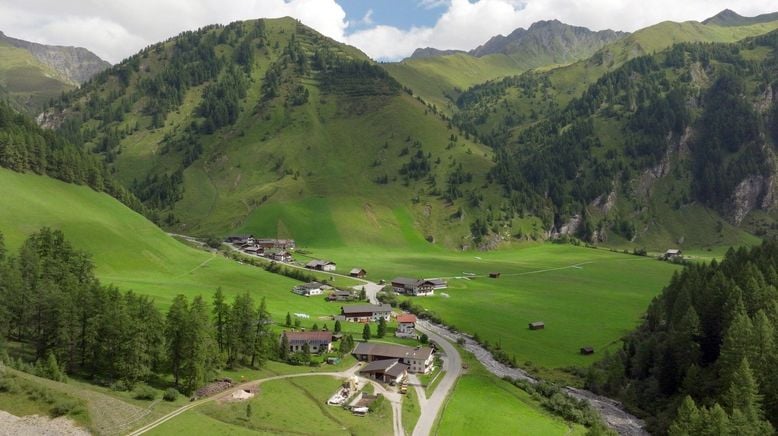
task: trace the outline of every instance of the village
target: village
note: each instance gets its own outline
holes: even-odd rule
[[[330,320],[335,322],[335,327],[331,332],[325,323],[322,329],[307,329],[300,326],[299,318],[306,319],[306,314],[294,313],[295,323],[287,322],[287,328],[279,336],[280,346],[288,353],[290,362],[310,361],[311,356],[319,356],[324,364],[337,364],[345,353],[352,355],[360,364],[353,376],[345,378],[341,387],[326,403],[333,405],[342,406],[361,416],[367,413],[382,394],[373,395],[362,392],[366,384],[379,383],[384,394],[406,394],[410,380],[418,375],[433,377],[440,374],[442,359],[436,344],[417,331],[417,316],[411,313],[395,311],[392,305],[378,301],[377,292],[367,293],[364,285],[349,288],[335,287],[323,280],[304,283],[295,286],[289,291],[302,297],[321,298],[333,303],[334,312]],[[233,235],[225,240],[232,248],[246,255],[263,258],[268,261],[319,272],[336,274],[337,265],[333,260],[314,259],[304,263],[296,263],[292,255],[296,247],[293,239],[256,238],[252,235]],[[436,290],[445,289],[448,285],[446,280],[435,278],[426,279],[420,278],[397,277],[389,281],[380,280],[374,285],[382,288],[379,292],[418,297],[434,295]],[[340,327],[342,322],[363,324],[366,331],[374,331],[377,339],[368,341],[369,334],[363,334],[363,340],[344,348],[345,337]],[[362,268],[351,268],[346,276],[372,284],[366,280],[368,272]],[[404,343],[393,343],[384,338],[382,333],[389,322],[394,326],[394,338]]]

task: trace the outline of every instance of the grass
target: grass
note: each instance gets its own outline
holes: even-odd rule
[[[403,396],[402,405],[402,425],[406,434],[411,435],[417,423],[421,413],[417,391],[414,387],[408,387],[407,393]]]
[[[547,368],[559,368],[572,365],[587,366],[597,359],[578,354],[580,346],[591,345],[599,352],[616,349],[620,338],[636,326],[651,299],[659,293],[677,267],[650,258],[626,255],[605,250],[553,244],[531,244],[498,251],[457,253],[430,246],[420,251],[402,252],[365,247],[346,250],[317,248],[314,252],[348,266],[359,265],[365,268],[372,280],[390,279],[399,275],[418,277],[449,277],[449,288],[436,292],[435,296],[414,298],[413,302],[440,315],[446,322],[465,332],[474,333],[493,344],[497,343],[523,366]],[[529,331],[526,324],[538,320],[547,323],[544,331]],[[485,277],[491,270],[503,273],[498,280]],[[469,279],[465,273],[477,274]]]
[[[381,435],[391,434],[392,424],[391,408],[388,402],[366,417],[357,417],[340,407],[326,406],[326,401],[337,389],[343,381],[332,377],[306,377],[299,379],[288,379],[272,381],[261,384],[257,396],[247,402],[212,403],[203,407],[202,413],[227,424],[244,427],[254,431],[266,433],[332,434]],[[251,404],[251,417],[246,417],[246,404]]]
[[[579,425],[570,424],[559,418],[551,415],[543,409],[525,392],[491,374],[469,353],[462,352],[463,362],[468,365],[468,370],[458,380],[442,411],[432,432],[438,435],[469,435],[476,429],[479,434],[498,435],[552,435],[585,434],[585,428]]]
[[[82,400],[68,394],[50,388],[37,382],[33,378],[21,377],[16,372],[0,369],[0,381],[3,387],[0,391],[0,409],[17,416],[37,415],[46,416],[64,416],[75,421],[78,425],[89,428],[91,423],[90,416],[86,409],[86,403]],[[59,408],[59,412],[54,411]]]

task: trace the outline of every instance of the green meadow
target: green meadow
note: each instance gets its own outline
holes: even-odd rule
[[[586,429],[582,426],[570,423],[553,416],[543,409],[525,392],[488,372],[473,356],[463,352],[463,362],[468,364],[468,369],[457,382],[444,406],[432,434],[445,435],[470,435],[476,428],[479,434],[490,435],[581,435],[586,433]]]
[[[579,347],[592,345],[598,353],[619,348],[618,340],[637,325],[648,304],[678,268],[650,257],[641,257],[605,250],[553,244],[530,244],[509,249],[486,252],[455,252],[438,249],[428,243],[425,249],[417,241],[406,251],[383,250],[378,247],[352,247],[348,249],[313,249],[317,256],[335,260],[343,271],[358,266],[366,269],[371,280],[389,280],[398,275],[429,278],[444,277],[449,281],[449,289],[437,291],[434,296],[413,298],[413,302],[440,315],[447,324],[499,345],[525,367],[559,368],[573,365],[586,366],[598,359],[593,356],[580,356]],[[529,331],[528,322],[543,321],[547,325],[544,331]],[[501,272],[501,278],[493,279],[487,277],[490,272]]]

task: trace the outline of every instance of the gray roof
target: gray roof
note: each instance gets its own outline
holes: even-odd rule
[[[306,264],[306,266],[311,267],[323,266],[333,264],[334,266],[335,262],[323,260],[312,260]]]
[[[300,285],[296,286],[296,288],[309,289],[319,289],[323,287],[324,285],[318,282],[309,282],[311,283],[307,283]]]
[[[426,279],[423,281],[431,283],[434,285],[443,285],[447,284],[447,281],[442,279],[438,279],[437,278],[433,279]]]
[[[432,355],[433,351],[430,347],[411,347],[399,345],[380,343],[372,343],[360,342],[354,349],[353,354],[362,355],[368,355],[399,359],[404,358],[421,359],[426,360]]]
[[[381,372],[396,378],[409,369],[409,366],[401,363],[397,360],[391,359],[381,360],[371,362],[364,367],[358,372],[363,373],[368,373]]]
[[[416,285],[418,284],[420,280],[419,279],[404,277],[397,277],[393,279],[392,279],[391,283],[394,284],[396,283],[405,286],[411,286]]]
[[[359,305],[342,306],[342,312],[344,315],[356,313],[363,313],[370,312],[374,313],[379,312],[392,312],[392,307],[388,304],[375,305],[369,304],[363,304]]]

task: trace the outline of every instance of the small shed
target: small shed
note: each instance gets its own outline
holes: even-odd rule
[[[594,354],[594,348],[590,346],[585,346],[587,347],[581,347],[580,350],[580,354],[583,355],[590,355]]]
[[[490,278],[495,278],[495,279],[500,277],[501,275],[501,273],[499,272],[490,272],[489,275]]]
[[[529,323],[529,329],[532,330],[540,330],[545,328],[545,326],[544,322],[540,321],[537,321]]]
[[[350,271],[349,275],[352,277],[360,278],[364,278],[367,274],[366,270],[365,270],[361,268],[355,268]]]

